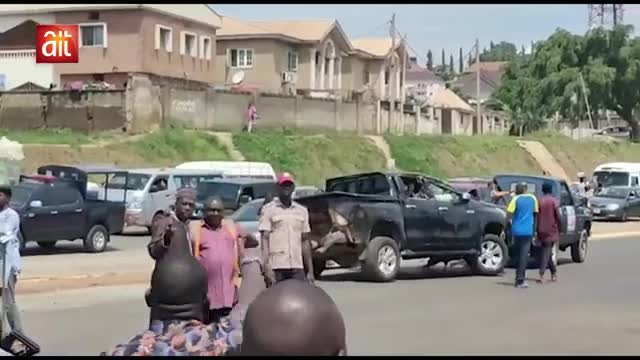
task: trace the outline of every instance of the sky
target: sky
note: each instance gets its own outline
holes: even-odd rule
[[[369,5],[307,4],[288,4],[284,5],[268,4],[215,5],[211,4],[212,8],[221,15],[247,20],[290,20],[299,19],[338,20],[349,37],[371,37],[388,35],[385,25],[391,18],[392,13],[396,13],[396,25],[401,35],[406,35],[409,45],[418,54],[419,62],[424,64],[427,51],[431,48],[435,64],[439,63],[441,50],[445,49],[447,62],[451,53],[456,60],[461,46],[465,57],[472,48],[477,37],[481,48],[488,47],[490,42],[508,41],[514,43],[519,48],[523,45],[529,50],[531,42],[545,39],[560,27],[575,33],[584,33],[588,26],[588,5],[536,5],[530,4],[510,5],[506,4],[494,5],[443,5],[409,4],[398,5],[376,4]],[[640,4],[625,4],[624,22],[640,29]]]

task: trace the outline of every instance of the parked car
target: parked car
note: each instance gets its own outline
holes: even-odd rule
[[[562,231],[559,242],[552,252],[552,260],[557,263],[558,250],[563,251],[570,247],[571,251],[571,257],[574,262],[581,263],[586,260],[588,245],[588,239],[591,234],[592,219],[590,210],[588,208],[586,198],[577,199],[572,193],[566,181],[552,177],[514,174],[496,175],[494,178],[501,189],[508,189],[513,192],[518,183],[523,182],[527,184],[528,188],[528,192],[533,194],[540,198],[542,195],[542,186],[544,182],[548,182],[552,184],[552,195],[558,199],[560,205],[562,226]],[[513,244],[511,236],[507,236],[507,243],[512,253]],[[532,254],[535,255],[539,248],[535,246],[532,250]]]
[[[329,259],[347,269],[359,265],[366,278],[376,281],[394,281],[399,270],[402,259],[430,258],[427,266],[459,259],[465,259],[477,274],[494,275],[501,273],[507,262],[507,246],[504,239],[506,212],[491,204],[471,200],[469,193],[460,193],[442,181],[425,175],[374,172],[334,178],[326,181],[326,192],[298,199],[309,210],[315,274],[320,276]],[[423,185],[428,198],[418,198],[408,190],[417,188],[418,183]]]
[[[607,127],[600,130],[594,133],[594,135],[609,136],[620,139],[630,139],[631,133],[631,128],[627,126],[610,126],[612,127]]]
[[[107,198],[87,198],[87,180],[89,176],[116,174],[126,177],[127,172],[123,170],[102,168],[102,169],[79,168],[64,166],[50,165],[38,168],[38,176],[22,176],[20,182],[12,188],[13,194],[10,205],[20,214],[21,223],[19,236],[21,249],[25,248],[26,243],[33,241],[43,248],[53,248],[58,240],[83,240],[85,250],[91,252],[101,252],[105,250],[111,235],[123,231],[126,195],[121,199],[113,201]]]
[[[640,189],[628,187],[615,186],[615,187],[602,188],[599,192],[592,197],[588,203],[594,218],[616,219],[625,222],[628,216],[640,216]]]
[[[194,212],[194,217],[201,218],[204,204],[203,204],[206,199],[211,196],[218,196],[222,199],[226,212],[230,214],[243,205],[250,202],[255,199],[263,199],[269,193],[274,193],[276,184],[275,180],[251,178],[232,178],[228,179],[218,179],[201,182],[198,186],[197,191],[196,208]]]

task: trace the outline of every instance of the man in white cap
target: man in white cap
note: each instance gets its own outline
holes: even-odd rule
[[[261,234],[263,261],[263,266],[266,280],[269,285],[284,280],[293,279],[314,281],[310,241],[306,236],[310,231],[308,210],[303,206],[293,201],[292,197],[295,187],[293,176],[286,172],[277,176],[277,198],[263,208],[259,224],[259,230]]]
[[[579,193],[581,196],[585,196],[587,191],[588,191],[588,184],[587,184],[584,172],[580,172],[577,174],[578,180],[578,189]]]

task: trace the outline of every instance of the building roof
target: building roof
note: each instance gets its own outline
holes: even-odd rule
[[[0,15],[29,14],[60,12],[84,10],[92,11],[103,10],[145,9],[153,11],[199,23],[216,28],[220,28],[221,24],[221,17],[215,11],[205,4],[4,4],[0,6]]]
[[[354,50],[363,52],[371,55],[375,57],[386,57],[392,50],[392,41],[391,37],[378,37],[376,38],[359,38],[351,40]],[[396,49],[402,45],[402,39],[397,39],[395,46]]]
[[[467,112],[472,112],[475,110],[462,99],[452,91],[443,87],[439,87],[434,90],[433,95],[429,98],[427,102],[428,104],[437,108],[443,108],[454,109]]]
[[[496,72],[503,71],[506,67],[508,64],[508,62],[502,61],[500,62],[480,62],[480,69],[485,71],[492,72]],[[465,72],[475,72],[478,65],[474,63],[465,70]]]
[[[35,49],[36,41],[36,27],[37,23],[30,18],[0,34],[0,50],[14,50]]]
[[[427,68],[423,67],[416,63],[410,61],[407,65],[406,82],[433,82],[444,83],[444,80]]]
[[[299,43],[315,43],[323,41],[332,31],[337,30],[347,49],[351,50],[351,44],[348,38],[337,21],[321,20],[299,20],[277,21],[243,21],[225,16],[222,19],[222,27],[217,33],[217,40],[269,38],[279,39],[285,41]]]

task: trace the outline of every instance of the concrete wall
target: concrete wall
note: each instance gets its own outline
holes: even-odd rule
[[[0,127],[14,129],[61,128],[67,128],[84,133],[125,128],[126,123],[125,98],[125,92],[121,90],[112,91],[85,91],[81,92],[69,91],[0,93]]]

